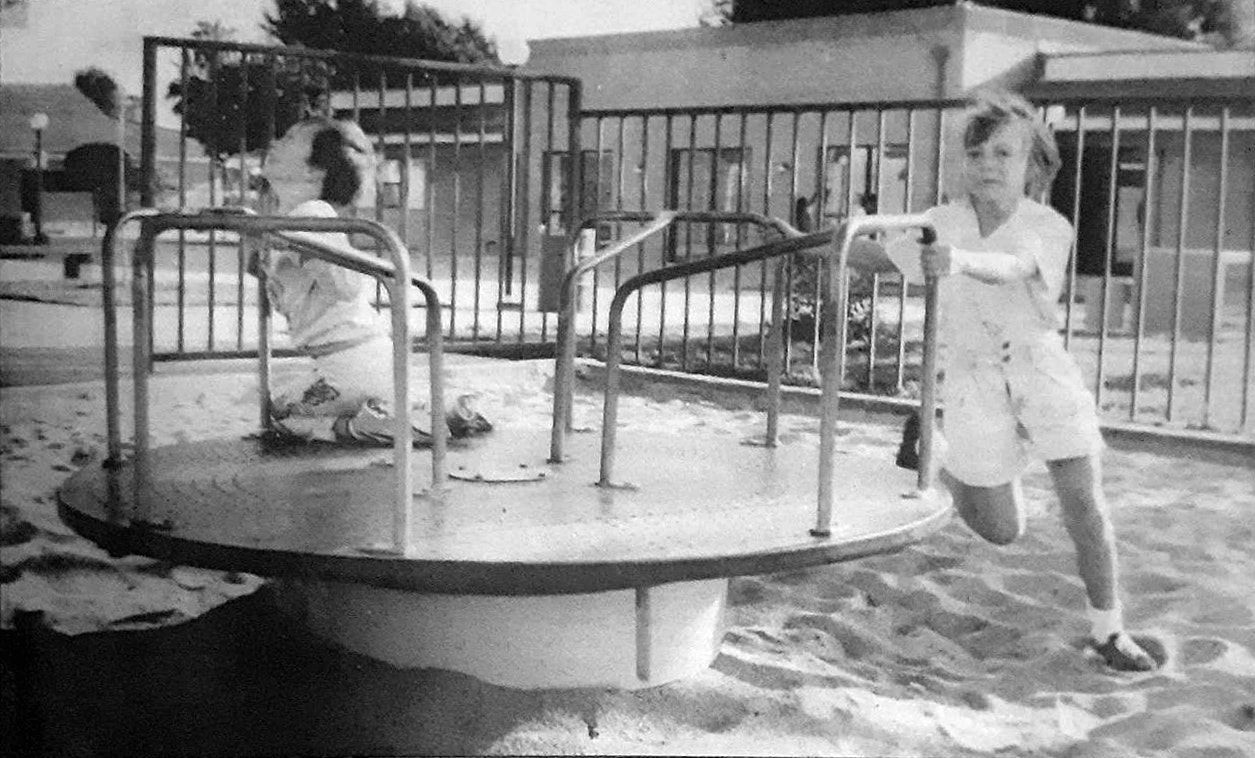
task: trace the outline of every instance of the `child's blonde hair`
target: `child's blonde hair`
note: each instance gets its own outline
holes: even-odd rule
[[[1035,107],[1020,95],[1005,90],[985,89],[973,95],[968,105],[963,139],[965,149],[982,145],[1001,127],[1010,123],[1021,123],[1029,140],[1029,165],[1024,188],[1025,196],[1037,198],[1049,189],[1061,166],[1060,154],[1053,134],[1039,116]]]

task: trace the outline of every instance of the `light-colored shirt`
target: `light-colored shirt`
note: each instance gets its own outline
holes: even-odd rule
[[[370,277],[321,259],[301,255],[295,250],[273,249],[267,269],[267,290],[271,303],[288,321],[290,339],[297,348],[316,348],[334,343],[351,343],[389,334],[388,322],[373,308],[374,280]],[[321,199],[298,204],[288,215],[295,217],[336,218],[337,214],[333,206]],[[306,234],[336,247],[351,247],[346,234],[339,233]]]
[[[939,241],[963,252],[975,255],[997,253],[1012,255],[1031,266],[1034,272],[1026,278],[997,284],[986,283],[965,275],[942,277],[940,287],[941,310],[940,337],[947,351],[989,356],[1013,346],[1033,344],[1057,334],[1060,325],[1057,304],[1065,278],[1073,236],[1072,225],[1052,208],[1025,198],[1007,220],[987,236],[982,236],[975,211],[966,199],[930,209],[927,214],[936,227]]]

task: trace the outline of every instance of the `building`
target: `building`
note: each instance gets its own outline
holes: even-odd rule
[[[1185,331],[1200,332],[1209,324],[1213,291],[1221,303],[1250,298],[1248,278],[1255,227],[1255,50],[1219,52],[1198,43],[961,3],[909,10],[671,31],[534,41],[529,69],[581,78],[583,85],[583,166],[610,176],[584,177],[585,206],[752,210],[809,223],[829,222],[861,209],[894,212],[922,209],[955,191],[961,153],[954,109],[972,91],[991,84],[1016,89],[1047,106],[1066,161],[1051,201],[1078,225],[1078,292],[1093,291],[1105,269],[1116,278],[1117,295],[1132,304],[1147,260],[1147,329],[1168,328],[1175,275],[1179,264],[1183,271]],[[741,233],[732,227],[696,231],[697,247],[713,251],[745,243]],[[1107,312],[1115,327],[1129,326],[1127,315],[1117,306]],[[674,237],[649,255],[679,256]],[[553,187],[545,197],[562,196],[566,188]],[[799,219],[798,208],[818,208]]]
[[[92,191],[65,170],[66,155],[89,146],[101,146],[115,157],[119,136],[119,122],[106,116],[71,84],[0,84],[0,217],[10,238],[40,203],[44,235],[51,237],[89,237],[98,232],[96,204]],[[162,128],[157,136],[160,171],[169,174],[178,170],[179,142],[178,131]],[[42,197],[36,198],[36,135],[31,127],[31,118],[39,112],[47,116],[47,125],[40,136],[43,154]],[[128,162],[136,167],[139,154],[140,126],[132,110],[122,135]],[[193,143],[189,160],[196,163],[201,149]],[[132,205],[138,198],[138,189],[132,176]]]

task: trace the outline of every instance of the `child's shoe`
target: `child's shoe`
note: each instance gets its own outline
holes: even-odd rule
[[[907,418],[903,428],[901,441],[897,453],[895,462],[897,467],[909,470],[918,470],[919,460],[918,447],[920,435],[920,419],[918,413],[912,413]]]
[[[1155,670],[1158,666],[1156,660],[1147,652],[1129,635],[1123,631],[1111,634],[1103,643],[1092,642],[1093,648],[1102,658],[1106,666],[1116,671],[1129,672],[1143,672]]]
[[[921,427],[919,412],[908,415],[903,428],[902,438],[895,459],[895,463],[898,467],[909,470],[917,471],[919,467],[919,447]],[[933,451],[934,467],[944,456],[947,446],[938,428],[934,425],[933,436]],[[938,410],[936,418],[939,422],[942,417],[942,412]]]
[[[332,429],[336,441],[340,443],[386,447],[391,446],[394,441],[393,431],[396,420],[372,400],[366,402],[355,414],[341,416],[333,422]],[[413,445],[417,447],[430,447],[433,443],[431,435],[425,431],[414,427],[412,431]]]
[[[493,426],[474,406],[474,395],[464,394],[459,397],[455,405],[446,412],[446,420],[451,436],[456,439],[480,435],[492,430]]]

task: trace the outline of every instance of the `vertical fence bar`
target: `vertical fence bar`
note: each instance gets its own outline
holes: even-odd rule
[[[759,263],[759,339],[758,354],[759,366],[767,368],[769,379],[771,370],[768,360],[773,360],[775,356],[769,357],[766,337],[768,328],[766,304],[767,300],[768,261],[764,260]],[[771,201],[774,175],[773,168],[773,129],[776,113],[773,109],[765,114],[765,147],[763,161],[764,178],[763,182],[762,211],[765,216],[771,216]],[[781,274],[784,262],[781,258],[773,268],[777,275]],[[782,324],[778,323],[773,316],[773,321],[770,327],[773,331],[782,328]]]
[[[871,279],[869,326],[867,349],[868,362],[866,374],[867,386],[869,393],[875,389],[876,335],[878,323],[879,291],[879,275],[872,272]],[[877,205],[869,211],[875,213],[879,211],[883,196],[882,177],[882,170],[885,147],[885,111],[879,108],[876,113],[877,123],[876,154],[874,164],[874,180],[873,184]]]
[[[668,181],[675,181],[676,177],[671,175],[673,147],[673,115],[669,112],[665,115],[664,126],[665,132],[662,158],[664,191]],[[667,307],[667,282],[662,280],[659,284],[660,303],[658,341],[658,353],[655,366],[662,368],[665,364],[665,338]],[[676,229],[673,223],[664,230],[661,245],[664,257],[668,250],[674,249]]]
[[[453,133],[452,158],[452,206],[450,230],[449,264],[450,268],[450,287],[448,335],[450,339],[456,339],[458,300],[458,270],[459,238],[462,185],[462,144],[461,139],[463,108],[462,81],[456,78],[453,83],[454,90],[452,127]]]
[[[1106,222],[1101,294],[1099,310],[1099,328],[1097,352],[1097,366],[1094,395],[1098,408],[1102,407],[1103,391],[1105,384],[1105,365],[1107,334],[1107,312],[1109,304],[1116,231],[1116,206],[1118,195],[1120,164],[1119,160],[1120,142],[1120,132],[1119,127],[1120,109],[1118,105],[1113,105],[1111,112],[1111,157],[1109,163],[1109,180],[1107,190]]]
[[[207,348],[212,352],[215,347],[215,313],[216,287],[216,249],[217,231],[211,229],[208,233],[208,254],[207,337]],[[216,130],[211,130],[209,140],[209,173],[208,196],[210,208],[217,206],[217,191],[219,151],[220,147],[217,143]],[[210,113],[216,115],[220,113],[219,93],[217,84],[219,77],[219,52],[211,49],[209,61]]]
[[[855,205],[854,176],[854,161],[858,145],[858,113],[850,109],[848,116],[846,190],[844,213],[846,219],[853,218]],[[841,269],[844,280],[841,285],[844,294],[842,300],[842,312],[836,315],[841,324],[842,337],[839,348],[845,353],[840,362],[842,373],[837,375],[836,382],[839,388],[845,380],[844,371],[848,364],[850,306],[851,300],[850,272],[848,266]],[[816,345],[820,344],[817,337]]]
[[[434,280],[435,229],[436,221],[434,184],[437,174],[437,142],[438,138],[436,114],[437,110],[438,88],[435,76],[428,72],[428,111],[426,115],[428,120],[428,141],[425,195],[426,221],[426,248],[425,252],[426,268],[426,276],[429,281]]]
[[[181,353],[185,352],[186,314],[186,230],[178,229],[177,276],[176,352]],[[179,208],[185,209],[187,197],[186,189],[187,143],[188,135],[187,112],[185,107],[180,114],[178,186]],[[184,46],[180,46],[180,92],[187,98],[189,82],[188,70],[190,66],[189,50]],[[143,134],[147,134],[151,127],[146,123],[143,127]],[[146,178],[145,186],[150,182]],[[150,207],[146,202],[145,207]]]
[[[248,188],[248,171],[246,160],[248,149],[247,138],[250,86],[249,55],[241,52],[240,62],[241,80],[240,84],[239,137],[238,147],[239,163],[239,173],[238,202],[241,207],[247,206]],[[245,236],[240,234],[237,243],[237,280],[236,295],[237,299],[236,342],[236,349],[243,351],[243,334],[244,330],[246,249]]]
[[[649,132],[649,116],[645,115],[641,117],[640,150],[638,169],[639,209],[648,210],[647,193],[648,160],[649,156],[648,145],[650,137]],[[636,295],[636,327],[634,341],[634,355],[637,366],[642,364],[643,301],[643,293],[638,291]],[[645,242],[643,239],[637,246],[637,266],[636,273],[640,275],[645,269]]]
[[[480,341],[481,315],[481,293],[483,274],[483,232],[485,217],[485,183],[486,149],[486,109],[487,91],[485,81],[480,78],[478,95],[479,101],[477,124],[477,146],[476,220],[474,238],[474,282],[473,299],[472,342]]]
[[[1129,418],[1132,422],[1137,418],[1139,394],[1141,385],[1142,351],[1145,335],[1146,292],[1149,279],[1148,272],[1150,257],[1150,240],[1153,220],[1158,224],[1158,219],[1155,215],[1155,206],[1151,201],[1156,192],[1155,175],[1158,164],[1156,154],[1157,107],[1150,104],[1147,117],[1146,159],[1144,178],[1144,201],[1146,210],[1143,214],[1137,280],[1137,288],[1132,377],[1132,395],[1130,405]],[[1080,164],[1078,160],[1078,173]]]
[[[825,110],[820,112],[819,133],[820,141],[815,167],[817,185],[811,199],[814,205],[808,205],[807,231],[826,226],[824,215],[828,194],[825,180],[829,148],[828,137],[828,118],[830,111]],[[812,299],[815,317],[811,336],[813,345],[816,349],[812,351],[812,368],[818,372],[818,348],[821,339],[820,318],[823,305],[822,278],[822,259],[817,259],[812,262],[798,261],[799,266],[815,267],[816,274],[809,294]],[[802,224],[803,219],[794,219],[795,224]]]
[[[686,194],[683,209],[692,210],[694,175],[694,163],[696,151],[696,115],[690,112],[688,140]],[[691,277],[685,275],[683,300],[684,308],[683,329],[680,349],[681,357],[681,371],[689,371],[689,352],[691,293]],[[685,223],[685,258],[690,258],[692,247],[692,223]],[[616,274],[616,288],[619,281]]]
[[[1065,310],[1065,325],[1064,342],[1065,348],[1069,350],[1073,331],[1073,314],[1075,309],[1077,270],[1079,251],[1079,234],[1075,232],[1079,228],[1081,193],[1083,174],[1087,107],[1083,104],[1077,108],[1075,142],[1075,161],[1072,192],[1071,220],[1074,231],[1069,259],[1067,290],[1068,294]]]
[[[387,163],[389,159],[387,154],[386,135],[388,129],[387,116],[387,91],[386,70],[381,68],[379,73],[377,119],[376,129],[377,139],[376,149],[377,155],[376,160]],[[384,218],[384,206],[385,200],[382,182],[376,188],[373,212],[375,220],[382,223]],[[376,302],[382,304],[383,281],[375,280],[375,296]],[[379,240],[372,239],[372,247],[376,254],[382,256],[386,254],[381,248],[381,244]]]
[[[1255,358],[1255,219],[1251,224],[1251,232],[1248,244],[1253,256],[1247,260],[1246,303],[1242,380],[1240,420],[1240,430],[1245,431],[1249,429],[1250,419],[1250,399],[1252,382],[1253,358]]]
[[[156,154],[157,84],[157,41],[145,37],[143,45],[143,82],[142,95],[141,170],[143,181],[141,196],[144,207],[151,207],[155,204]]]
[[[583,156],[583,143],[580,116],[583,107],[582,92],[582,85],[578,79],[567,83],[567,150],[574,155]],[[572,192],[568,206],[564,211],[566,215],[565,228],[570,232],[575,232],[582,221],[581,215],[585,212],[582,194]],[[586,181],[582,157],[569,166],[569,184],[580,193]],[[594,176],[592,209],[599,209],[600,197],[601,164],[600,145],[594,157]],[[579,261],[571,260],[570,265],[574,266]]]
[[[554,168],[552,164],[556,155],[554,148],[555,85],[548,81],[546,91],[547,102],[546,109],[546,140],[542,155],[545,163],[540,176],[549,178],[549,186],[542,189],[542,195],[545,199],[544,208],[545,217],[539,220],[545,231],[541,233],[547,236],[552,234],[551,216],[555,199],[552,194]],[[573,154],[568,147],[567,175],[563,179],[567,181],[568,191],[568,202],[579,195],[581,189],[569,183],[570,177],[570,165],[581,160],[581,156]],[[547,341],[547,313],[542,311],[541,342]],[[568,215],[564,206],[562,215],[565,229],[572,229],[567,223]],[[561,200],[561,193],[558,193],[558,200]]]
[[[1213,391],[1213,381],[1215,377],[1215,349],[1220,329],[1222,312],[1224,303],[1221,295],[1225,282],[1225,272],[1222,263],[1225,232],[1225,207],[1229,177],[1228,168],[1230,110],[1227,105],[1222,107],[1220,118],[1220,148],[1215,219],[1215,241],[1213,250],[1212,275],[1211,317],[1209,326],[1204,386],[1204,412],[1203,423],[1205,428],[1211,428]]]
[[[520,298],[518,343],[524,342],[526,329],[526,314],[528,271],[528,260],[530,256],[530,243],[531,209],[530,200],[531,178],[534,174],[532,167],[531,143],[532,141],[533,81],[524,82],[522,137],[523,141],[521,155],[523,168],[518,208],[520,213],[518,229],[520,256]]]
[[[718,211],[719,184],[718,179],[721,159],[722,113],[714,113],[714,131],[710,170],[710,191],[709,210]],[[715,303],[717,284],[716,272],[711,271],[708,276],[708,315],[706,353],[707,368],[714,363],[714,343],[716,310]],[[718,238],[720,230],[720,224],[712,223],[707,226],[707,257],[713,257],[717,252]]]
[[[512,248],[515,160],[516,101],[515,94],[516,85],[513,77],[507,77],[502,80],[504,121],[503,128],[503,158],[499,228],[500,240],[498,256],[498,302],[496,310],[496,342],[503,342],[503,306],[512,286]]]
[[[1172,336],[1170,345],[1166,416],[1168,421],[1173,421],[1176,396],[1175,390],[1178,350],[1181,339],[1182,286],[1184,273],[1184,252],[1187,240],[1186,235],[1189,206],[1190,180],[1190,167],[1192,152],[1193,105],[1189,104],[1184,107],[1182,129],[1183,151],[1176,252],[1172,323]]]
[[[625,152],[625,140],[626,116],[618,116],[615,140],[615,153],[617,157],[616,210],[620,211],[624,210],[624,199],[626,183],[625,172],[627,158]],[[613,272],[614,289],[617,291],[622,279],[622,263],[621,256],[617,256],[614,261]],[[615,223],[615,239],[622,238],[622,224]]]
[[[413,255],[411,247],[409,211],[411,206],[411,195],[413,188],[410,181],[413,174],[413,144],[411,127],[413,123],[413,71],[406,71],[404,86],[404,107],[402,143],[403,155],[401,169],[404,173],[401,183],[400,211],[398,215],[397,231],[412,259]],[[425,171],[424,176],[429,180]]]
[[[747,186],[749,165],[746,158],[747,114],[742,111],[739,115],[737,175],[738,177],[735,212],[745,212],[745,195]],[[733,371],[737,371],[741,366],[740,343],[740,315],[742,276],[742,264],[737,264],[733,271],[732,355],[731,359]],[[734,245],[737,250],[741,249],[744,239],[743,231],[744,225],[738,222],[735,227]]]
[[[906,303],[908,291],[908,283],[905,275],[898,275],[900,285],[897,330],[897,350],[895,374],[896,378],[895,387],[900,394],[904,388],[905,380],[906,348],[905,330],[906,314]],[[906,131],[905,136],[907,148],[904,182],[905,186],[905,199],[903,212],[910,214],[913,208],[914,179],[915,143],[914,132],[915,110],[909,107],[905,112],[906,120]]]
[[[783,302],[784,302],[782,342],[783,348],[783,373],[788,374],[793,363],[792,345],[794,274],[797,264],[795,256],[789,256],[784,267],[785,276]],[[791,119],[788,208],[791,219],[797,206],[798,194],[798,163],[800,156],[800,111],[794,110]],[[818,302],[816,303],[813,315],[817,323],[821,315]],[[813,343],[812,360],[818,351],[819,341]],[[795,224],[798,219],[792,219]]]

